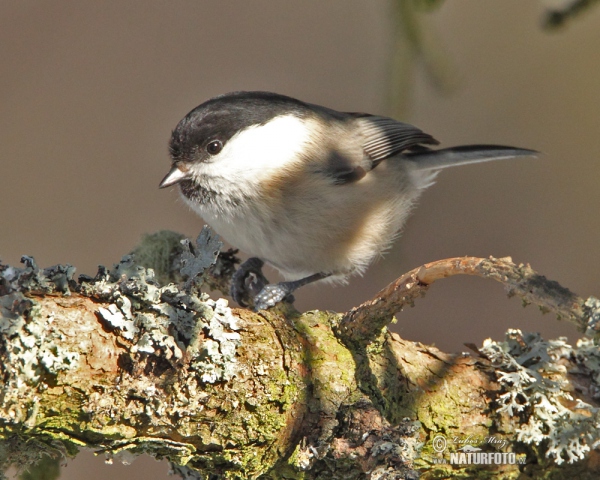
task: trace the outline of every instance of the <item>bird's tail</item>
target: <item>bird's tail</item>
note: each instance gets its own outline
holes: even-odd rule
[[[435,170],[460,165],[483,162],[527,156],[536,156],[540,153],[534,150],[524,149],[506,146],[490,145],[468,145],[436,150],[433,150],[424,148],[417,151],[413,151],[403,154],[406,158],[414,162],[416,170]]]

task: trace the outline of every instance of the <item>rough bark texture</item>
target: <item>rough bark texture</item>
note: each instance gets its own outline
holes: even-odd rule
[[[515,391],[512,404],[500,396],[510,392],[507,376],[540,373],[539,383],[552,382],[571,394],[569,412],[587,412],[587,418],[596,419],[598,394],[595,350],[562,350],[559,356],[545,344],[544,356],[539,341],[512,331],[509,343],[489,345],[472,354],[449,355],[422,344],[404,341],[375,320],[386,315],[388,323],[399,305],[389,303],[401,287],[391,287],[361,311],[355,325],[366,337],[357,336],[347,323],[356,313],[308,312],[300,314],[287,304],[266,313],[230,308],[222,301],[215,302],[196,290],[154,284],[151,273],[126,258],[116,268],[75,284],[67,267],[39,270],[30,259],[24,270],[0,265],[0,429],[2,466],[34,464],[44,451],[56,456],[74,455],[79,447],[93,448],[126,461],[141,453],[168,459],[190,478],[406,479],[410,478],[598,478],[598,455],[586,451],[577,462],[557,465],[542,442],[517,441],[518,430],[535,415],[536,404],[529,389]],[[441,434],[451,443],[453,438],[493,439],[482,446],[484,452],[514,452],[527,463],[479,465],[441,463],[455,447],[440,451],[433,438]],[[531,365],[534,358],[548,358],[546,371]],[[432,283],[424,269],[418,284]],[[528,354],[527,362],[510,364]],[[596,440],[589,434],[588,447]],[[367,322],[371,314],[375,327]]]

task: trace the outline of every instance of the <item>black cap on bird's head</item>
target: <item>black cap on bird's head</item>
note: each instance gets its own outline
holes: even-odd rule
[[[206,149],[212,141],[219,141],[223,144],[239,132],[251,126],[264,124],[278,115],[289,114],[304,116],[309,108],[305,103],[286,96],[268,92],[233,92],[213,98],[200,105],[187,114],[179,123],[172,133],[169,148],[171,156],[175,161],[193,161],[198,160],[199,150]]]
[[[181,120],[172,133],[169,145],[169,151],[174,166],[160,183],[160,188],[171,186],[180,182],[188,177],[185,165],[187,163],[210,161],[211,156],[216,155],[230,139],[243,130],[250,127],[263,124],[280,115],[291,114],[300,117],[306,116],[310,110],[309,106],[303,102],[286,96],[269,92],[243,92],[225,94],[212,98],[192,110]]]

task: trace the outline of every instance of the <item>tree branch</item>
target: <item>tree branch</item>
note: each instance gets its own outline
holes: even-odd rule
[[[600,355],[592,341],[573,347],[511,330],[504,342],[487,342],[475,356],[464,354],[448,355],[432,347],[405,341],[383,328],[395,310],[418,296],[433,280],[458,273],[469,273],[500,280],[529,301],[545,299],[544,306],[585,325],[584,305],[566,290],[507,260],[457,259],[431,263],[400,278],[371,301],[344,315],[317,311],[301,314],[286,304],[265,313],[229,308],[224,300],[213,301],[197,289],[200,282],[224,286],[219,274],[229,275],[235,260],[231,253],[214,259],[215,239],[207,232],[192,246],[188,241],[178,255],[161,255],[164,265],[184,263],[189,278],[178,278],[184,286],[158,284],[152,271],[140,266],[128,255],[110,271],[101,267],[95,278],[83,277],[75,283],[71,266],[59,266],[41,271],[28,256],[22,269],[0,264],[0,466],[28,466],[49,453],[55,457],[74,455],[79,447],[91,448],[126,461],[142,453],[171,460],[176,471],[191,478],[381,478],[437,478],[450,476],[468,478],[512,478],[521,470],[535,477],[553,472],[558,479],[576,476],[596,465],[588,452],[596,440],[593,427],[598,421]],[[460,446],[451,443],[456,438],[494,439],[495,444],[480,445],[484,452],[512,452],[527,460],[527,464],[455,465],[439,463]],[[561,413],[564,426],[538,414],[542,407]],[[447,450],[438,451],[433,439],[442,434],[449,443]],[[217,263],[202,274],[189,266]],[[578,460],[559,470],[555,463]],[[564,425],[577,426],[570,438]],[[369,341],[358,341],[362,331]],[[165,242],[177,249],[180,242]]]

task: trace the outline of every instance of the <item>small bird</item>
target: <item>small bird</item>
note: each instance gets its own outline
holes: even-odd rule
[[[231,295],[241,306],[247,306],[246,297],[251,296],[256,310],[270,308],[301,286],[317,281],[345,283],[351,275],[360,274],[391,245],[423,190],[432,184],[439,170],[451,166],[524,156],[535,156],[534,150],[492,145],[472,145],[432,150],[439,142],[416,127],[387,117],[362,113],[344,113],[274,93],[241,91],[215,97],[196,107],[181,120],[172,133],[169,148],[173,166],[160,183],[160,188],[178,185],[185,202],[228,242],[253,256],[240,267],[232,279]],[[261,271],[264,261],[276,268],[287,281],[267,285]]]

